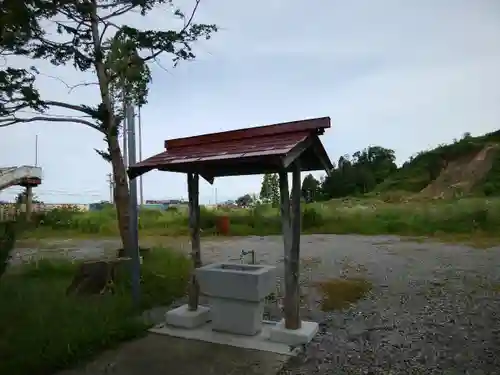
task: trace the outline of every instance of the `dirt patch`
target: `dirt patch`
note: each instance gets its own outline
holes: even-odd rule
[[[320,292],[322,297],[321,300],[321,309],[324,311],[330,311],[341,310],[349,307],[362,298],[371,290],[372,286],[368,280],[359,278],[345,279],[338,278],[336,279],[331,279],[316,283],[316,287]]]
[[[490,171],[496,154],[500,146],[498,145],[488,145],[475,155],[463,158],[449,162],[437,178],[421,191],[418,195],[419,198],[440,198],[445,199],[459,197],[470,192],[486,175]]]

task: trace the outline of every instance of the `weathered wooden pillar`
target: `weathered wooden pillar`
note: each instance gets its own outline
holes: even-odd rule
[[[291,226],[291,246],[290,257],[291,255],[290,265],[291,281],[290,292],[293,296],[294,303],[291,307],[293,310],[293,320],[290,325],[290,329],[297,329],[301,327],[301,323],[299,311],[300,307],[300,286],[299,282],[300,274],[300,247],[301,225],[301,210],[300,206],[301,194],[301,168],[299,163],[297,160],[293,165],[292,179]]]
[[[289,191],[287,173],[283,172],[279,174],[280,179],[280,198],[282,223],[285,254],[284,252],[285,282],[284,313],[285,325],[285,329],[299,329],[301,325],[299,310],[300,304],[299,271],[300,245],[300,165],[295,162],[293,166],[292,191],[292,205],[290,205]]]
[[[191,256],[193,267],[190,279],[189,287],[188,306],[190,311],[195,311],[198,309],[199,295],[199,285],[196,278],[194,270],[195,269],[201,266],[200,241],[200,218],[199,195],[199,175],[195,173],[188,173],[188,180],[189,219],[189,223],[191,242],[192,245]]]
[[[32,203],[33,199],[32,186],[27,186],[26,189],[25,197],[26,221],[30,221],[31,220],[32,210]]]

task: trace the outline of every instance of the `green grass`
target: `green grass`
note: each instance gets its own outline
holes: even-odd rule
[[[143,279],[141,308],[134,307],[131,302],[125,275],[119,273],[117,285],[117,293],[87,297],[65,295],[65,290],[72,280],[77,264],[66,261],[44,260],[34,263],[10,268],[0,281],[0,374],[18,375],[25,374],[38,375],[51,374],[60,369],[68,367],[120,342],[145,334],[147,326],[138,317],[141,310],[158,305],[168,305],[176,298],[184,295],[190,267],[189,260],[176,252],[156,247],[143,262],[142,273]]]
[[[434,200],[388,203],[381,200],[364,198],[366,199],[347,199],[304,205],[303,209],[302,228],[303,233],[360,234],[370,235],[383,234],[422,236],[433,236],[442,234],[455,235],[468,235],[497,236],[497,229],[500,224],[500,199],[472,198],[448,201]],[[24,236],[28,238],[95,236],[117,236],[117,226],[114,211],[88,212],[76,212],[55,210],[46,215],[43,222],[37,229],[25,232]],[[281,221],[278,209],[263,206],[252,209],[218,210],[201,210],[201,220],[202,236],[210,236],[216,234],[216,222],[221,215],[229,215],[231,224],[231,236],[281,234]],[[142,236],[188,236],[188,219],[185,212],[168,211],[164,212],[147,210],[140,213],[140,231]]]

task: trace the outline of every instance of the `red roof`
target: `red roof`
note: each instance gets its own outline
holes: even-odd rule
[[[316,152],[301,152],[309,157],[304,159],[303,170],[323,169],[322,164],[313,158],[317,152],[321,153],[320,157],[326,157],[327,163],[330,169],[331,164],[317,136],[331,126],[329,117],[320,118],[223,132],[170,140],[165,141],[165,151],[136,164],[129,168],[129,174],[132,178],[153,169],[178,172],[194,172],[210,178],[227,175],[236,175],[257,174],[276,171],[280,168],[281,158],[291,152],[306,141],[316,146]]]

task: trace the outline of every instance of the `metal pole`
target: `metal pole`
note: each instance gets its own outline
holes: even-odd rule
[[[131,249],[127,249],[131,259],[131,272],[132,296],[135,303],[138,304],[140,300],[140,263],[138,231],[138,215],[137,192],[137,178],[129,179],[130,195],[129,230]],[[126,113],[128,129],[128,147],[129,165],[134,165],[136,162],[136,149],[135,126],[135,116],[133,106],[127,104]]]
[[[125,168],[127,168],[128,156],[127,150],[128,144],[127,140],[128,126],[128,120],[127,105],[125,101],[125,94],[123,91],[122,95],[123,125],[123,159]]]
[[[112,173],[109,173],[108,176],[108,181],[110,192],[109,190],[110,198],[110,203],[113,204],[113,193],[114,189],[113,182]]]
[[[139,148],[139,161],[142,161],[142,129],[141,112],[141,108],[139,105],[138,110],[138,128]],[[143,181],[142,174],[139,178],[139,188],[140,192],[139,193],[141,207],[144,203],[143,186]]]

